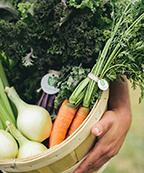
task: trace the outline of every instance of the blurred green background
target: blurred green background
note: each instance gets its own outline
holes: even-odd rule
[[[138,87],[136,90],[131,89],[131,85],[129,83],[129,90],[131,106],[132,116],[132,123],[129,131],[122,146],[122,147],[117,155],[111,159],[107,167],[103,172],[104,173],[144,173],[144,101],[143,99],[140,105],[139,102],[140,91]]]

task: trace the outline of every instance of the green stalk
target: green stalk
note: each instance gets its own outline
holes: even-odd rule
[[[11,106],[8,98],[5,92],[4,91],[4,87],[1,77],[0,78],[0,98],[2,101],[5,108],[6,110],[7,108],[7,111],[13,120],[14,122],[15,120],[15,119]]]
[[[118,22],[115,26],[113,32],[111,32],[111,36],[106,43],[101,54],[101,58],[100,65],[96,68],[98,68],[97,73],[94,75],[99,76],[100,75],[103,68],[104,61],[106,60],[106,56],[109,50],[109,48],[113,40],[113,39],[117,32],[122,22],[123,18],[128,12],[129,10],[128,9],[130,5],[130,3],[126,8],[123,14],[120,18]]]
[[[109,48],[113,40],[115,35],[116,35],[117,31],[119,28],[122,22],[123,18],[128,12],[127,8],[128,10],[130,3],[126,8],[123,14],[120,18],[114,29],[114,30],[111,34],[111,36],[106,43],[100,56],[100,58],[98,58],[98,60],[95,66],[96,66],[96,69],[91,71],[92,73],[98,77],[101,73],[103,69],[104,63],[107,59],[107,54],[109,50]],[[85,107],[89,107],[90,105],[91,98],[95,91],[96,93],[97,89],[99,88],[95,86],[98,84],[94,81],[92,79],[89,83],[83,102],[83,106]],[[96,89],[94,88],[96,87]]]
[[[5,129],[6,127],[5,123],[7,120],[10,121],[15,127],[16,125],[15,124],[15,120],[13,120],[11,116],[9,114],[1,99],[0,100],[0,116],[4,126]]]
[[[1,118],[0,120],[0,129],[3,130],[4,130],[4,128]]]
[[[80,94],[88,84],[90,80],[90,78],[88,77],[86,78],[80,82],[78,86],[76,88],[71,95],[69,99],[69,101],[71,104],[75,104],[75,102],[76,102],[78,97],[79,97]]]
[[[131,25],[125,32],[124,37],[128,36],[129,33],[130,35],[130,33],[133,29],[144,17],[144,13],[142,13]]]
[[[91,78],[87,88],[83,101],[83,107],[87,107],[87,109],[90,105],[90,100],[95,90],[97,83],[93,80]],[[91,73],[96,74],[98,72],[98,68],[96,67],[99,67],[99,63],[101,59],[100,58],[94,66],[92,70],[91,69]],[[98,90],[98,87],[97,88]]]
[[[119,53],[120,49],[119,52],[118,49],[120,48],[120,44],[118,43],[117,45],[109,57],[109,58],[104,67],[100,75],[100,78],[103,78],[104,76],[103,72],[104,74],[104,72],[108,67],[114,58],[115,56],[116,53],[117,55],[117,50]]]
[[[8,86],[9,86],[4,70],[2,64],[0,60],[0,114],[2,122],[3,122],[4,128],[6,128],[5,123],[6,120],[8,120],[14,124],[15,126],[16,122],[15,124],[15,118],[12,108],[10,104],[10,102],[4,90],[5,88],[3,87]]]
[[[73,92],[69,99],[69,101],[71,104],[75,104],[76,106],[76,107],[82,102],[85,95],[87,86],[91,80],[88,76],[87,78],[86,78],[80,82],[80,83]],[[95,73],[96,68],[97,70],[96,66],[95,64],[91,71],[93,73]],[[99,60],[98,63],[100,62]]]
[[[144,18],[144,14],[143,14],[131,24],[131,25],[124,33],[122,37],[110,55],[111,56],[107,56],[109,49],[110,46],[120,26],[124,21],[126,19],[123,19],[125,15],[129,12],[128,7],[129,9],[130,3],[126,8],[123,14],[120,18],[119,20],[115,26],[113,32],[112,31],[111,36],[106,43],[104,48],[97,62],[91,72],[98,77],[103,78],[105,73],[105,72],[110,65],[114,60],[116,56],[120,51],[122,48],[120,43],[122,42],[124,38],[130,34],[135,26]],[[96,92],[98,88],[97,86],[96,88],[97,84],[95,81],[91,80],[90,80],[88,84],[87,88],[83,101],[83,106],[85,107],[89,107],[90,105],[91,98],[95,91]]]
[[[86,88],[88,87],[84,88],[85,89],[81,92],[80,93],[77,98],[75,102],[75,106],[77,107],[81,104],[79,103],[82,103],[84,96],[86,92]]]
[[[21,146],[29,141],[26,137],[22,135],[22,134],[11,122],[7,121],[6,120],[6,124],[9,130],[12,135],[13,137],[14,135],[14,137],[18,142],[20,146],[21,148]]]
[[[4,71],[1,60],[0,61],[0,76],[3,82],[4,86],[9,86],[9,84]]]
[[[143,14],[136,19],[131,25],[132,26],[128,27],[121,38],[120,39],[114,49],[109,56],[109,49],[119,28],[124,22],[125,21],[125,17],[128,13],[130,10],[129,8],[131,4],[130,2],[129,5],[127,5],[123,13],[116,24],[112,32],[110,37],[106,43],[96,63],[91,71],[94,75],[98,77],[103,78],[105,74],[105,71],[110,68],[110,66],[121,50],[122,49],[122,45],[121,42],[124,42],[124,38],[126,38],[132,31],[135,26],[144,18],[144,14]],[[77,99],[83,90],[86,88],[86,92],[84,97],[83,100],[83,105],[84,107],[88,107],[90,106],[90,102],[93,95],[98,89],[97,83],[94,80],[90,79],[88,80],[89,77],[88,77],[83,81],[82,81],[74,91],[70,97],[69,101],[71,102],[69,103],[75,104]]]
[[[117,44],[115,48],[111,54],[108,60],[103,69],[101,73],[101,76],[99,77],[103,77],[105,72],[109,65],[112,61],[114,59],[115,55],[120,47],[121,50],[120,46],[122,45],[120,43],[123,42],[121,41],[131,33],[129,32],[133,32],[132,31],[137,24],[144,18],[144,13],[136,19],[125,32],[120,41],[118,42],[121,42]]]

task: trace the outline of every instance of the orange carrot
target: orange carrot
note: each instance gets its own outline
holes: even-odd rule
[[[67,131],[76,113],[78,108],[75,107],[75,105],[69,103],[67,99],[62,103],[62,104],[60,108],[57,116],[54,122],[51,134],[49,140],[49,147],[53,147],[53,146],[61,143],[66,137]]]
[[[78,110],[73,120],[71,126],[70,124],[70,129],[69,129],[67,137],[71,135],[81,124],[85,119],[87,116],[89,112],[89,108],[88,108],[81,106]]]

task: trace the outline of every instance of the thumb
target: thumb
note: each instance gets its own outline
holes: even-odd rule
[[[112,125],[112,117],[111,119],[112,115],[112,111],[108,111],[104,113],[100,121],[95,124],[92,128],[91,131],[94,136],[99,136],[107,131],[108,131],[108,130]]]

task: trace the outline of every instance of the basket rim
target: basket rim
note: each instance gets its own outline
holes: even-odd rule
[[[46,164],[51,164],[53,160],[55,160],[55,161],[60,159],[64,156],[61,151],[64,150],[64,147],[68,147],[73,140],[78,140],[75,138],[79,138],[80,133],[86,126],[91,119],[93,113],[97,111],[98,108],[102,101],[105,101],[105,104],[107,104],[107,102],[109,95],[109,89],[103,92],[102,91],[101,99],[97,101],[87,117],[84,121],[73,134],[66,139],[62,142],[59,144],[36,155],[30,157],[24,158],[18,158],[15,160],[15,164],[18,165],[23,165],[37,161],[36,162],[42,160],[46,157],[50,157],[52,161]],[[8,165],[14,165],[14,159],[0,159],[0,166],[3,165],[7,166]],[[66,155],[71,152],[78,146],[82,143],[81,142],[85,140],[85,138],[83,138],[79,141],[77,141],[76,146],[71,147],[71,151],[64,151]],[[101,117],[101,116],[96,120],[98,121]],[[54,157],[55,155],[55,158],[54,159],[51,157]],[[46,166],[45,164],[44,166]]]

